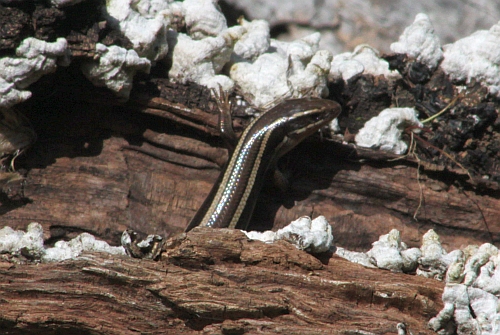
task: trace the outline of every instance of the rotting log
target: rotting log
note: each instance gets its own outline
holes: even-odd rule
[[[168,64],[157,62],[150,75],[136,74],[130,102],[123,103],[103,88],[94,88],[80,71],[80,63],[96,58],[96,43],[132,49],[132,42],[101,19],[101,1],[86,1],[55,9],[45,3],[6,1],[0,8],[0,56],[11,56],[24,38],[31,37],[46,41],[65,37],[73,60],[68,68],[59,67],[56,73],[44,76],[29,87],[33,97],[15,107],[29,118],[39,140],[16,161],[16,167],[27,179],[5,185],[0,193],[0,224],[23,229],[32,221],[39,221],[46,229],[49,243],[61,238],[70,238],[84,230],[112,242],[118,243],[120,234],[125,228],[164,235],[182,231],[201,203],[219,173],[225,154],[217,137],[215,105],[208,90],[195,85],[178,85],[167,82]],[[500,163],[500,123],[497,119],[499,104],[480,83],[452,83],[440,69],[432,71],[410,57],[396,54],[381,56],[401,74],[401,79],[392,81],[382,76],[360,75],[344,81],[329,83],[330,97],[342,104],[344,111],[339,125],[354,134],[365,122],[385,108],[391,106],[416,108],[424,118],[455,101],[454,109],[429,126],[428,144],[421,142],[415,155],[389,162],[388,155],[374,152],[366,154],[331,141],[320,142],[317,138],[303,144],[281,161],[292,177],[291,190],[284,195],[268,189],[264,191],[251,229],[265,229],[281,227],[301,215],[325,215],[333,225],[338,244],[348,248],[366,250],[377,237],[393,228],[401,229],[403,238],[412,246],[419,245],[422,234],[430,228],[437,230],[448,250],[467,244],[500,241]],[[473,183],[457,166],[458,162],[474,173]],[[249,118],[239,117],[234,120],[240,131]],[[454,162],[438,151],[437,147],[452,151]]]
[[[396,332],[396,323],[406,322],[413,334],[427,334],[426,323],[441,307],[442,284],[433,280],[363,268],[333,256],[322,265],[314,258],[283,243],[272,246],[247,241],[239,232],[205,232],[176,237],[161,263],[93,254],[58,264],[16,265],[3,260],[0,264],[1,309],[0,330],[10,334],[65,333],[97,334],[168,333],[197,333],[201,328],[209,333],[278,332],[289,334],[322,333],[350,334],[359,329],[379,334]],[[217,139],[216,116],[209,92],[193,85],[168,85],[165,79],[137,78],[130,102],[119,102],[110,94],[89,84],[79,71],[79,61],[95,57],[95,43],[114,44],[130,49],[130,42],[98,21],[97,1],[88,1],[69,7],[64,16],[61,10],[34,10],[31,18],[18,10],[3,10],[9,39],[0,40],[1,55],[9,55],[26,35],[47,40],[57,35],[50,22],[76,23],[67,38],[75,62],[29,86],[33,98],[16,107],[30,119],[39,140],[16,161],[16,167],[27,179],[4,185],[0,198],[0,224],[24,230],[29,222],[38,221],[45,227],[47,244],[87,231],[116,244],[125,228],[164,235],[181,232],[212,186],[226,154]],[[355,150],[336,141],[311,139],[282,159],[282,167],[292,175],[290,189],[286,196],[266,188],[251,228],[279,228],[301,215],[325,215],[332,224],[338,246],[366,250],[377,237],[396,227],[410,246],[419,245],[422,234],[432,227],[439,233],[448,250],[472,243],[500,241],[500,196],[497,182],[469,185],[467,177],[439,161],[433,166],[411,157],[389,162],[387,154]],[[380,77],[359,76],[342,89],[331,83],[331,93],[349,112],[342,125],[354,133],[363,122],[390,105],[415,107],[415,92],[423,92],[421,104],[443,106],[456,88],[436,75],[424,87],[408,80],[393,87]],[[477,136],[469,148],[472,153],[499,146],[498,121],[485,137]],[[486,159],[491,177],[499,174],[495,156],[486,150],[478,159]],[[494,104],[480,95],[471,104]],[[241,130],[248,119],[243,117],[234,120]],[[167,144],[160,136],[168,133]],[[472,156],[463,150],[464,160]]]
[[[159,262],[98,254],[85,254],[76,259],[60,263],[15,265],[4,260],[0,261],[0,329],[6,334],[59,334],[63,332],[75,334],[194,334],[201,330],[210,333],[237,334],[261,332],[272,334],[350,334],[359,331],[368,331],[376,334],[395,333],[397,324],[404,323],[413,334],[431,334],[426,325],[428,320],[443,307],[440,298],[444,285],[436,280],[363,267],[332,255],[323,255],[322,261],[284,242],[271,245],[249,240],[241,232],[234,230],[195,229],[191,232],[170,239]]]
[[[71,238],[82,232],[89,232],[117,245],[121,232],[127,228],[150,234],[168,235],[182,231],[201,204],[215,181],[227,156],[216,134],[213,121],[218,117],[208,91],[193,85],[169,84],[164,80],[139,81],[130,101],[125,104],[119,103],[103,90],[93,87],[75,69],[69,68],[43,78],[32,86],[33,98],[17,108],[28,117],[38,136],[37,142],[22,156],[16,159],[16,166],[25,172],[26,180],[10,183],[2,189],[0,224],[23,230],[30,222],[37,221],[44,226],[49,241]],[[318,135],[303,143],[280,160],[280,169],[291,176],[289,189],[285,194],[270,187],[264,187],[250,229],[276,229],[303,215],[324,215],[333,226],[337,245],[352,249],[367,250],[377,238],[395,228],[401,230],[403,240],[411,246],[419,246],[423,234],[429,229],[436,229],[448,251],[464,245],[500,241],[500,195],[496,183],[475,187],[469,183],[467,174],[448,171],[447,166],[420,163],[410,156],[393,160],[397,156],[370,150],[363,150],[329,139],[321,140]],[[170,117],[149,114],[148,109],[153,104],[184,117],[182,125]],[[248,121],[248,117],[236,117],[235,124],[240,131]],[[177,89],[179,101],[170,101],[158,96],[172,96]],[[44,99],[54,90],[58,92],[58,99]],[[149,103],[145,97],[148,91],[153,102]],[[188,126],[194,122],[198,127]]]

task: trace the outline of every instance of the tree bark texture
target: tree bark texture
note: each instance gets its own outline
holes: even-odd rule
[[[0,224],[23,229],[32,221],[40,222],[48,233],[47,239],[70,238],[81,232],[89,232],[116,244],[122,231],[129,227],[139,232],[168,235],[182,231],[208,194],[228,155],[216,135],[217,112],[207,93],[197,93],[203,102],[193,100],[193,89],[182,87],[172,89],[191,91],[191,103],[180,104],[158,97],[145,99],[143,93],[126,104],[117,104],[84,81],[76,87],[65,81],[67,86],[57,88],[61,95],[59,99],[42,100],[48,90],[54,90],[48,83],[66,74],[50,76],[34,86],[34,98],[20,107],[32,123],[39,139],[25,154],[16,160],[16,165],[25,170],[26,180],[8,184],[3,189]],[[401,230],[403,240],[412,246],[419,246],[423,234],[429,229],[435,229],[448,250],[468,244],[500,241],[500,196],[496,184],[474,188],[468,181],[468,175],[447,170],[445,166],[420,164],[411,157],[388,160],[394,156],[354,148],[336,141],[312,137],[281,159],[280,168],[290,179],[288,191],[275,190],[270,181],[263,191],[249,229],[269,229],[282,227],[298,217],[324,215],[333,226],[337,244],[347,248],[365,250],[382,235],[394,228]],[[236,118],[235,127],[242,130],[248,118]],[[153,114],[149,106],[156,106]]]
[[[170,240],[160,262],[97,254],[85,254],[77,259],[55,264],[17,265],[0,260],[0,327],[4,334],[58,334],[62,333],[83,334],[196,334],[203,329],[204,333],[217,334],[267,333],[272,334],[353,334],[359,331],[369,331],[375,334],[395,334],[397,323],[403,323],[415,334],[430,334],[425,322],[442,308],[440,297],[444,285],[434,280],[375,269],[367,269],[334,256],[324,255],[322,263],[316,258],[284,242],[271,245],[249,240],[240,231],[226,230],[195,229],[187,235],[182,234]]]
[[[25,179],[3,184],[0,194],[0,226],[22,229],[35,220],[44,226],[46,245],[87,232],[116,245],[125,229],[171,237],[160,262],[88,253],[76,259],[54,264],[16,264],[4,254],[0,261],[0,332],[7,334],[126,334],[217,333],[228,334],[259,333],[294,334],[395,334],[397,323],[404,322],[413,334],[428,334],[427,323],[441,308],[442,283],[430,279],[365,268],[328,254],[316,258],[285,243],[270,245],[250,241],[239,231],[195,229],[187,235],[181,233],[212,187],[228,155],[218,136],[216,106],[208,90],[193,84],[179,85],[168,82],[165,65],[158,63],[149,76],[137,74],[129,102],[119,101],[107,90],[94,87],[80,72],[79,64],[95,57],[96,42],[131,49],[130,40],[100,22],[99,1],[86,1],[63,9],[45,8],[43,3],[7,6],[0,6],[0,57],[13,55],[21,40],[30,36],[49,41],[65,36],[72,55],[72,65],[45,76],[29,87],[33,97],[15,108],[29,120],[38,140],[12,164]],[[438,71],[431,73],[399,54],[385,57],[403,76],[397,83],[368,75],[356,76],[347,82],[329,83],[330,97],[343,105],[340,127],[346,131],[345,141],[367,121],[386,107],[419,107],[422,115],[441,109],[457,97],[453,115],[448,113],[420,133],[416,150],[403,157],[351,146],[335,136],[329,138],[311,137],[280,160],[279,167],[290,179],[286,193],[265,185],[249,229],[277,229],[303,215],[324,215],[332,225],[337,246],[366,251],[379,236],[397,228],[408,246],[420,246],[422,235],[431,228],[437,232],[448,251],[469,244],[500,243],[500,122],[496,119],[499,103],[487,95],[479,83],[469,83],[466,94]],[[233,125],[240,133],[251,119],[235,109]],[[474,115],[485,124],[465,129],[472,121]],[[452,155],[452,160],[442,153],[447,149]]]

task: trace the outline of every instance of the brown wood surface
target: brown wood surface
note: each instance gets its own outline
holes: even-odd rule
[[[196,229],[187,235],[181,235],[170,241],[166,251],[159,262],[96,254],[85,254],[77,259],[55,264],[16,265],[0,260],[0,328],[4,334],[171,334],[176,333],[195,334],[202,330],[206,333],[238,334],[249,333],[290,334],[353,334],[357,331],[369,331],[375,334],[395,334],[397,324],[403,321],[414,334],[430,334],[425,322],[442,308],[440,300],[444,284],[434,280],[380,270],[367,269],[339,258],[326,255],[323,264],[316,258],[284,242],[273,245],[248,240],[240,231]]]
[[[500,231],[500,200],[446,183],[446,172],[418,173],[416,165],[397,162],[382,164],[363,164],[346,162],[335,152],[337,145],[333,143],[307,142],[290,155],[288,165],[293,167],[290,189],[285,195],[275,190],[264,190],[253,221],[253,228],[264,229],[278,228],[303,215],[324,215],[333,226],[337,245],[353,249],[360,248],[366,250],[381,235],[395,228],[401,230],[403,239],[411,245],[419,245],[423,234],[431,227],[437,231],[448,250],[467,244],[498,240]],[[45,166],[30,168],[22,185],[9,185],[7,189],[12,195],[3,204],[4,211],[0,219],[0,224],[23,229],[32,221],[40,222],[52,238],[71,237],[81,232],[87,231],[116,244],[122,231],[128,227],[145,233],[166,235],[182,231],[203,201],[220,171],[216,166],[211,169],[197,169],[163,161],[140,152],[122,148],[130,144],[125,138],[112,136],[87,142],[36,144],[25,159],[35,157],[31,164],[38,165],[37,159],[49,161]],[[183,162],[191,165],[190,158],[186,157]]]
[[[138,334],[205,333],[356,334],[395,334],[397,322],[405,322],[413,334],[428,334],[427,321],[441,309],[442,284],[430,279],[364,268],[335,257],[319,260],[282,242],[271,246],[249,241],[238,231],[194,231],[186,235],[175,235],[183,230],[210,190],[227,156],[217,136],[217,115],[209,91],[196,85],[168,84],[166,66],[158,61],[150,76],[137,74],[131,99],[125,104],[104,89],[93,87],[81,73],[79,64],[95,57],[95,43],[132,48],[130,41],[100,18],[99,1],[86,1],[60,9],[46,8],[45,4],[1,6],[0,55],[11,55],[25,37],[32,36],[44,40],[66,37],[73,58],[71,66],[45,76],[29,87],[33,98],[15,107],[29,119],[38,139],[14,164],[25,179],[4,185],[0,193],[0,225],[22,230],[35,220],[44,226],[46,245],[87,231],[116,245],[123,230],[130,228],[143,233],[174,236],[161,262],[93,254],[56,264],[14,265],[5,254],[0,261],[0,334]],[[279,165],[290,178],[290,189],[283,194],[269,186],[263,190],[251,228],[258,229],[280,228],[301,215],[324,215],[332,225],[337,245],[352,249],[367,250],[378,237],[396,227],[410,246],[420,245],[421,236],[431,227],[437,231],[448,250],[472,243],[500,242],[500,198],[498,178],[499,123],[489,120],[498,109],[498,101],[491,101],[479,84],[471,83],[454,117],[466,127],[471,113],[491,122],[481,129],[468,128],[474,135],[456,158],[476,172],[474,183],[442,155],[434,153],[419,171],[415,157],[388,162],[389,154],[355,151],[334,141],[313,138],[289,153]],[[331,98],[338,100],[347,112],[339,124],[354,133],[369,119],[388,106],[430,106],[419,111],[440,110],[459,94],[459,89],[439,73],[416,83],[403,69],[420,69],[397,57],[391,62],[405,77],[397,84],[382,77],[358,76],[347,83],[330,83]],[[465,139],[443,119],[433,130],[433,139],[445,141],[440,147],[455,145]],[[234,119],[240,132],[249,118]],[[433,152],[424,144],[418,153]]]
[[[289,334],[320,333],[352,334],[359,330],[380,334],[395,334],[397,322],[405,322],[414,334],[428,334],[427,323],[441,308],[442,283],[414,276],[367,269],[335,257],[324,260],[324,266],[318,260],[283,243],[272,246],[248,242],[239,232],[203,231],[179,236],[210,190],[227,155],[212,130],[213,124],[196,121],[199,127],[191,127],[187,111],[181,111],[188,121],[179,123],[172,117],[148,113],[144,99],[123,104],[101,98],[101,91],[88,86],[67,88],[81,96],[61,94],[61,99],[44,99],[50,86],[43,80],[33,87],[34,99],[19,107],[33,124],[39,140],[15,163],[27,179],[5,185],[2,192],[0,224],[23,230],[33,220],[43,224],[47,244],[73,237],[82,232],[89,232],[116,245],[122,232],[129,227],[143,233],[171,236],[170,248],[162,262],[94,255],[58,264],[21,265],[3,262],[0,283],[2,290],[1,329],[16,334],[73,332],[82,334],[193,333],[197,332],[235,334],[260,332]],[[408,245],[420,245],[421,236],[431,227],[437,231],[448,250],[467,244],[499,240],[500,211],[498,190],[471,187],[466,175],[441,169],[420,169],[413,158],[388,161],[388,155],[353,149],[336,141],[313,137],[281,159],[280,168],[291,177],[289,191],[282,193],[270,186],[263,190],[251,227],[257,229],[279,228],[302,215],[324,215],[332,224],[337,246],[366,251],[379,236],[397,227]],[[202,109],[184,104],[196,114],[210,115],[216,112],[209,108]],[[162,104],[154,103],[176,113],[176,107],[167,100]],[[243,125],[249,120],[243,118],[237,122]],[[90,95],[94,103],[85,100]]]

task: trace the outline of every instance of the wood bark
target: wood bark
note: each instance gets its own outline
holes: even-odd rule
[[[213,102],[180,103],[157,97],[149,101],[142,96],[125,104],[117,102],[78,79],[79,86],[57,86],[61,99],[44,100],[52,80],[68,74],[64,72],[43,79],[33,86],[34,98],[19,107],[33,124],[39,140],[15,162],[27,179],[5,185],[3,189],[0,224],[24,230],[31,221],[38,221],[44,228],[46,245],[87,231],[116,245],[122,232],[129,227],[143,233],[172,236],[165,258],[160,263],[100,255],[86,255],[79,259],[58,264],[18,265],[2,261],[1,284],[3,306],[0,319],[2,330],[11,334],[72,332],[84,334],[173,333],[221,333],[352,334],[362,330],[377,334],[394,334],[399,321],[405,323],[414,334],[428,334],[427,321],[441,309],[442,283],[430,279],[363,268],[335,257],[324,256],[323,265],[315,258],[282,243],[272,246],[248,242],[239,232],[197,231],[186,236],[179,235],[202,202],[220,172],[220,165],[227,156],[216,135]],[[305,142],[281,160],[280,167],[291,176],[290,190],[285,194],[270,187],[263,190],[251,228],[256,229],[278,228],[303,215],[325,215],[333,227],[337,246],[366,251],[379,236],[396,227],[410,246],[420,245],[421,236],[431,227],[437,231],[448,250],[467,244],[499,240],[499,193],[493,188],[483,193],[464,182],[467,176],[436,169],[418,169],[418,162],[410,158],[388,161],[387,155],[353,148],[337,141],[316,137]],[[241,129],[249,119],[241,118],[234,122]]]
[[[117,246],[122,232],[128,228],[144,233],[172,236],[160,262],[88,253],[77,259],[54,264],[15,264],[13,258],[3,254],[0,263],[0,332],[7,334],[125,334],[216,333],[231,334],[254,333],[311,334],[395,334],[397,323],[404,322],[413,334],[428,334],[427,321],[441,309],[442,283],[430,279],[365,268],[330,255],[315,258],[283,242],[272,245],[249,241],[238,231],[195,230],[186,235],[180,233],[202,203],[228,156],[217,136],[217,112],[209,91],[196,85],[175,85],[162,78],[169,70],[159,62],[150,76],[137,75],[129,102],[118,101],[105,89],[93,87],[79,70],[80,63],[95,57],[95,43],[133,48],[129,40],[100,20],[100,1],[86,1],[63,9],[47,8],[44,3],[20,5],[1,7],[0,54],[10,56],[24,38],[31,36],[44,40],[66,37],[73,58],[71,66],[45,76],[29,87],[33,98],[15,107],[29,119],[38,139],[13,165],[26,178],[3,185],[0,195],[0,225],[22,229],[35,220],[44,226],[46,245],[87,231]],[[396,227],[409,246],[419,246],[424,232],[434,228],[447,249],[500,240],[499,129],[498,120],[477,132],[457,158],[465,162],[485,159],[473,181],[452,162],[419,160],[419,156],[397,157],[374,151],[356,149],[338,139],[311,138],[281,159],[280,168],[291,177],[289,190],[283,194],[269,186],[263,190],[250,229],[276,229],[303,215],[324,215],[333,227],[336,245],[365,252],[378,237]],[[410,77],[422,68],[397,54],[390,62],[404,76],[400,83],[390,83],[382,77],[358,76],[345,83],[330,83],[331,97],[339,101],[347,113],[340,125],[354,133],[367,121],[386,107],[423,105],[441,109],[460,91],[441,74],[426,73],[422,80]],[[498,102],[490,101],[478,83],[456,111],[461,117],[454,123],[468,120],[475,107],[489,120],[498,109]],[[446,121],[439,122],[435,136],[453,140]],[[250,119],[235,110],[234,126],[240,132]]]
[[[34,99],[22,106],[38,135],[38,141],[15,163],[26,171],[26,180],[4,186],[0,224],[23,230],[33,220],[44,225],[48,239],[70,238],[81,232],[89,232],[116,244],[122,231],[128,228],[147,234],[153,233],[165,236],[182,231],[203,201],[220,172],[228,153],[215,135],[217,117],[213,102],[205,102],[205,110],[195,107],[199,102],[180,105],[156,96],[146,103],[143,96],[124,105],[106,104],[103,98],[89,104],[87,96],[100,97],[99,90],[88,86],[57,87],[62,97],[57,100],[42,100],[48,85],[43,81],[34,87]],[[436,230],[448,250],[468,244],[496,243],[500,237],[500,194],[496,187],[474,188],[469,184],[467,175],[421,165],[410,157],[389,161],[390,156],[367,150],[363,151],[333,140],[325,140],[315,137],[301,145],[281,160],[280,169],[290,176],[289,189],[284,193],[270,186],[263,189],[250,229],[280,228],[298,217],[324,215],[333,226],[337,245],[364,251],[381,235],[395,228],[401,231],[403,240],[412,246],[419,246],[423,234],[429,229]],[[162,108],[173,116],[150,115],[149,104]],[[234,122],[240,130],[249,119],[241,118]],[[185,116],[180,126],[178,114]],[[70,92],[84,92],[76,96]]]
[[[354,334],[364,330],[374,334],[396,334],[398,323],[404,323],[413,334],[430,334],[425,322],[442,308],[440,297],[444,285],[434,280],[375,269],[367,269],[334,256],[324,255],[322,261],[284,242],[271,245],[249,240],[240,231],[228,230],[195,229],[187,235],[183,234],[169,241],[161,261],[141,260],[97,253],[81,255],[78,259],[55,264],[17,265],[0,260],[0,327],[4,334],[58,334],[62,333],[83,334],[196,334],[201,331],[212,334],[268,333],[273,334]]]

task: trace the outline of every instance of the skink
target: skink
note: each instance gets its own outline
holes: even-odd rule
[[[315,98],[287,100],[259,116],[245,129],[238,142],[224,171],[220,176],[202,205],[185,230],[188,231],[197,226],[246,229],[255,206],[258,194],[261,189],[268,169],[275,166],[278,159],[306,138],[339,115],[341,111],[340,105],[334,101]],[[232,134],[229,103],[225,108],[221,108],[221,133]]]

